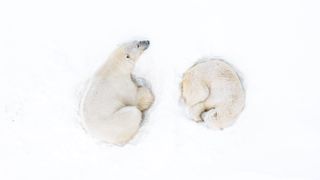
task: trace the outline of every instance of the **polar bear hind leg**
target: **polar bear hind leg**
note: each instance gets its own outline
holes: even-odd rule
[[[202,121],[201,117],[201,113],[205,111],[206,109],[205,103],[210,94],[209,88],[205,83],[198,80],[198,81],[192,79],[188,79],[183,82],[182,91],[184,99],[188,106],[189,110],[189,115],[193,120],[197,122],[201,122]]]
[[[111,120],[107,121],[101,123],[100,126],[98,134],[99,138],[100,139],[108,143],[116,144],[118,145],[122,145],[126,143],[133,138],[139,128],[140,124],[142,120],[142,114],[140,110],[135,106],[125,106],[113,114]]]

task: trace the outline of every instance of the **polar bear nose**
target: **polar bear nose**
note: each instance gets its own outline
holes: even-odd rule
[[[146,40],[142,41],[139,41],[139,46],[143,48],[143,50],[145,50],[149,47],[150,43],[150,41]]]

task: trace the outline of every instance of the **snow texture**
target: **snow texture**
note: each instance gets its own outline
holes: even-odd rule
[[[318,110],[320,106],[319,64],[320,30],[320,2],[315,0],[277,0],[261,1],[245,0],[241,1],[231,0],[219,1],[215,0],[177,1],[166,0],[158,1],[136,0],[81,1],[70,0],[42,1],[2,0],[0,7],[0,180],[39,179],[53,180],[60,179],[108,179],[113,180],[126,179],[223,179],[320,179],[320,116]],[[149,111],[145,121],[137,136],[126,146],[120,147],[97,142],[85,133],[79,121],[79,104],[86,82],[100,65],[104,63],[111,51],[123,42],[137,39],[148,39],[152,44],[138,62],[135,71],[136,77],[143,77],[151,84],[155,97],[155,103]],[[179,85],[183,72],[199,59],[204,57],[217,57],[227,60],[241,72],[246,88],[246,107],[234,125],[222,131],[213,131],[187,118],[185,110],[179,100],[180,96]]]

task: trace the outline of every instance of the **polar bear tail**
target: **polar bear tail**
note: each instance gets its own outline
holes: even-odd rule
[[[126,143],[131,139],[133,138],[140,126],[140,124],[142,120],[142,114],[140,110],[135,106],[125,106],[114,113],[111,117],[112,118],[105,121],[100,121],[100,124],[96,124],[94,130],[93,134],[100,140],[110,143],[118,145],[122,145]]]

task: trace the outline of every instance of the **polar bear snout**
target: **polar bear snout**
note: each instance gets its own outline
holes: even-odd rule
[[[142,40],[144,41],[139,41],[137,46],[138,46],[139,49],[145,50],[149,47],[150,43],[150,41],[146,40]]]

